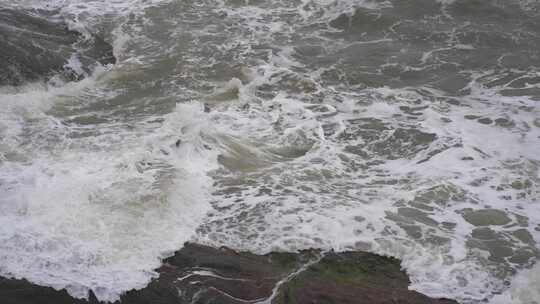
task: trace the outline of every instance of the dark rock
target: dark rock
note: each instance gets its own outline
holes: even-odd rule
[[[238,252],[225,248],[218,249],[200,245],[187,243],[183,248],[164,261],[163,266],[158,269],[160,276],[143,289],[129,291],[121,297],[121,303],[130,304],[165,304],[172,303],[227,304],[254,303],[268,299],[272,303],[341,303],[371,304],[386,303],[457,303],[453,301],[432,299],[417,292],[408,290],[409,281],[407,275],[400,268],[399,260],[362,252],[327,253],[323,255],[317,250],[309,250],[296,253],[271,253],[264,255],[257,255],[245,252]],[[0,279],[0,296],[3,304],[81,304],[85,303],[98,304],[92,293],[88,301],[71,298],[65,290],[57,291],[51,288],[38,286],[23,280],[7,279]]]
[[[400,261],[396,259],[385,257],[363,252],[352,252],[336,253],[332,252],[327,254],[319,261],[300,273],[281,288],[279,293],[272,303],[281,304],[295,303],[300,304],[317,303],[334,304],[354,304],[413,303],[417,304],[424,303],[443,304],[456,302],[444,299],[432,299],[419,293],[408,290],[409,281],[407,276],[400,268]]]
[[[112,46],[96,36],[85,38],[82,34],[68,29],[67,25],[51,11],[37,10],[28,11],[0,8],[0,39],[1,43],[0,54],[0,85],[19,85],[27,81],[35,81],[41,79],[47,79],[56,74],[60,74],[65,80],[79,80],[92,70],[94,65],[116,63],[112,51]],[[82,70],[75,70],[66,66],[70,58],[75,58],[81,62]]]
[[[47,303],[56,304],[78,304],[89,303],[86,301],[72,298],[65,290],[58,291],[50,287],[44,287],[33,284],[25,280],[9,279],[0,277],[0,302],[3,304],[49,304]]]
[[[210,106],[206,103],[204,103],[204,111],[205,113],[209,113],[211,111]]]
[[[302,264],[313,258],[316,253],[307,251],[299,254],[285,253],[273,253],[263,256],[246,253],[238,253],[226,248],[219,249],[193,244],[187,244],[172,257],[164,261],[164,265],[158,269],[160,276],[145,288],[138,291],[130,291],[121,298],[123,303],[149,304],[158,303],[214,303],[224,304],[231,303],[248,303],[267,298],[271,295],[273,289],[277,282]]]

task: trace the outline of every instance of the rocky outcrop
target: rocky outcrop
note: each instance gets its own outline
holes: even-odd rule
[[[5,304],[88,304],[87,301],[72,298],[65,290],[58,291],[49,287],[44,287],[29,283],[25,280],[8,279],[0,277],[0,303]]]
[[[27,81],[33,81],[41,79],[46,79],[58,74],[66,80],[79,80],[92,70],[94,65],[116,63],[112,51],[112,46],[96,36],[85,37],[80,33],[70,30],[64,21],[55,16],[54,12],[39,10],[26,11],[0,7],[0,85],[19,85]],[[78,61],[77,65],[68,65],[70,60]]]
[[[361,303],[372,304],[394,303],[411,304],[448,304],[457,302],[443,299],[433,299],[419,293],[408,290],[409,281],[407,276],[400,268],[399,260],[363,252],[324,253],[314,250],[304,251],[297,253],[273,253],[262,255],[234,251],[226,248],[215,248],[187,243],[183,248],[164,261],[163,266],[158,269],[160,276],[143,289],[130,291],[122,296],[121,302],[127,304],[167,304],[171,303],[230,304],[262,303],[269,304],[307,304],[318,303],[333,304]],[[51,288],[34,285],[22,280],[0,279],[0,298],[3,304],[41,304],[45,303],[66,304],[82,304],[88,302],[71,298],[64,290],[56,291]],[[97,300],[90,294],[89,303],[96,304]]]
[[[352,252],[336,253],[332,252],[327,254],[320,260],[299,273],[281,287],[277,296],[272,302],[273,304],[314,303],[337,304],[391,304],[395,303],[408,304],[429,304],[449,304],[457,302],[446,299],[433,299],[417,292],[408,290],[409,280],[405,272],[401,271],[399,260],[363,252]]]

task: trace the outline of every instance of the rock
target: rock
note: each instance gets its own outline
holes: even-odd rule
[[[19,85],[27,81],[35,81],[41,79],[47,79],[56,74],[60,74],[65,80],[79,80],[92,70],[97,63],[104,64],[116,63],[112,51],[112,46],[96,36],[85,38],[82,34],[68,29],[66,23],[56,17],[54,12],[41,10],[24,11],[0,7],[0,40],[2,44],[0,51],[0,85]],[[71,68],[66,65],[71,58],[76,58],[81,64],[81,69]]]
[[[334,304],[378,304],[389,303],[414,304],[428,303],[439,304],[456,302],[444,299],[432,299],[419,293],[408,290],[409,281],[407,276],[400,268],[400,261],[396,259],[385,257],[363,252],[352,252],[336,253],[332,252],[327,254],[318,262],[301,272],[281,288],[278,295],[272,303],[279,304],[295,303],[300,304],[317,303]]]
[[[43,304],[47,303],[62,304],[80,304],[89,303],[86,301],[72,298],[65,290],[58,291],[50,287],[44,287],[33,284],[25,280],[9,279],[0,277],[0,299],[2,304]]]
[[[211,247],[188,243],[172,257],[165,260],[163,266],[157,270],[160,274],[159,278],[151,282],[149,286],[139,291],[131,291],[122,297],[122,303],[146,304],[157,303],[214,303],[218,304],[249,303],[269,297],[278,281],[314,257],[317,253],[313,251],[305,251],[299,254],[285,253],[272,253],[262,256],[249,253],[238,253],[232,250],[225,248],[216,249]]]
[[[190,243],[186,243],[184,247],[162,263],[164,265],[157,270],[160,276],[143,289],[130,291],[121,296],[121,304],[174,304],[190,303],[207,304],[241,304],[261,302],[278,304],[295,303],[299,304],[318,303],[367,303],[371,304],[394,303],[438,303],[457,303],[449,300],[432,299],[419,293],[408,290],[409,281],[407,275],[400,268],[399,260],[362,252],[327,253],[323,255],[318,250],[308,250],[297,253],[270,253],[263,256],[245,252],[237,252],[227,248],[214,248]],[[45,303],[68,304],[98,303],[92,294],[88,301],[73,299],[63,290],[57,291],[51,288],[38,286],[22,280],[0,279],[0,296],[3,304],[40,304]]]

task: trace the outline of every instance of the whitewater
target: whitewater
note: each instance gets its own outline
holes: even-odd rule
[[[86,298],[91,289],[100,300],[113,302],[128,290],[144,288],[157,275],[155,269],[187,241],[263,254],[272,251],[294,251],[311,248],[340,251],[361,250],[399,258],[412,281],[410,288],[433,297],[453,298],[461,303],[532,304],[540,302],[540,78],[540,5],[537,1],[331,0],[258,1],[254,0],[104,1],[100,0],[2,1],[0,5],[17,9],[47,9],[83,35],[97,35],[112,45],[117,64],[97,66],[84,80],[69,82],[53,79],[0,88],[0,275],[66,290],[75,297]],[[80,63],[74,58],[67,65],[76,70]]]

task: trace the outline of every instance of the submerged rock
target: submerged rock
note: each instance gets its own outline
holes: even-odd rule
[[[196,244],[186,243],[183,248],[164,261],[163,266],[156,270],[160,276],[143,289],[129,291],[121,297],[121,303],[130,304],[176,304],[181,303],[220,304],[262,303],[271,304],[303,303],[370,304],[394,303],[427,304],[458,303],[447,299],[433,299],[414,291],[408,290],[409,280],[405,272],[401,270],[399,260],[364,252],[322,253],[316,250],[309,250],[296,253],[271,253],[264,255],[233,251],[227,248],[214,248]],[[68,304],[99,303],[91,293],[88,301],[71,298],[65,290],[57,291],[49,287],[42,287],[20,280],[0,278],[0,296],[3,304],[41,304],[45,303]]]
[[[92,70],[94,65],[116,63],[112,51],[112,46],[96,36],[85,37],[80,33],[70,30],[64,21],[55,16],[54,12],[39,10],[26,11],[0,7],[0,85],[19,85],[27,81],[35,81],[41,79],[47,79],[56,74],[60,74],[65,80],[79,80]],[[71,61],[75,61],[73,65],[67,65]]]

